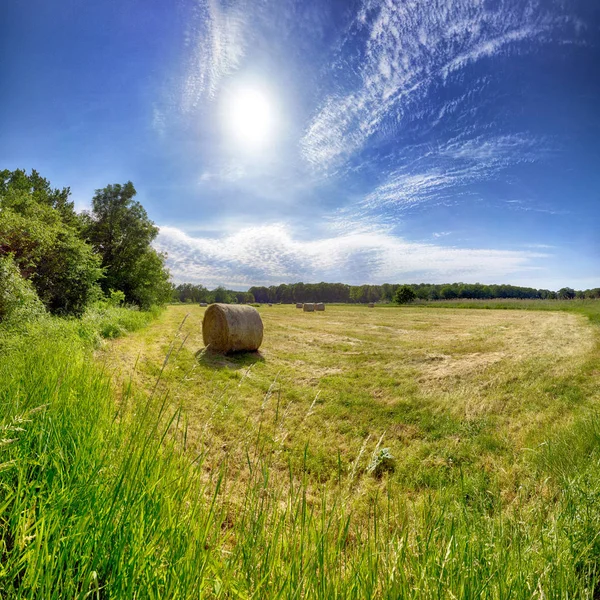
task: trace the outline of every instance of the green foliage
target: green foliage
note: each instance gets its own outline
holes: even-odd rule
[[[92,211],[83,217],[84,223],[83,232],[101,258],[105,276],[101,283],[103,289],[107,294],[112,288],[123,291],[128,302],[137,304],[143,308],[169,301],[172,294],[168,271],[165,266],[166,256],[152,248],[151,244],[158,234],[158,229],[150,219],[141,204],[133,199],[137,193],[131,181],[123,185],[115,184],[96,191],[92,203]]]
[[[125,295],[123,291],[117,290],[113,290],[109,290],[108,304],[111,306],[121,306],[125,301]]]
[[[405,304],[413,302],[417,297],[415,293],[411,287],[407,285],[403,285],[397,290],[395,294],[394,299],[397,304]]]
[[[6,323],[10,322],[21,325],[24,321],[34,320],[45,313],[44,307],[30,282],[22,278],[11,256],[0,257],[0,322]]]
[[[67,200],[69,192],[68,188],[61,191],[51,189],[49,183],[34,171],[28,177],[24,171],[17,170],[13,172],[3,171],[0,180],[0,256],[12,254],[21,274],[33,284],[41,300],[51,313],[81,315],[86,307],[97,295],[97,282],[102,275],[98,257],[94,255],[92,248],[81,239],[79,228],[80,223],[71,203]]]
[[[574,299],[576,296],[576,292],[572,288],[564,287],[565,288],[561,288],[558,292],[558,298],[563,300],[567,300]]]
[[[25,170],[18,169],[14,171],[6,170],[0,171],[0,197],[5,208],[11,208],[17,212],[24,208],[31,201],[38,205],[48,207],[56,211],[63,223],[76,229],[80,228],[81,222],[79,215],[74,211],[74,203],[69,200],[70,188],[56,189],[51,188],[49,181],[42,177],[35,169],[28,176]]]
[[[239,303],[250,302],[248,295],[252,296],[255,301],[261,303],[288,303],[321,301],[329,303],[353,303],[362,304],[370,302],[392,302],[401,284],[368,285],[352,286],[340,283],[300,283],[282,284],[278,286],[253,286],[246,292],[228,290],[229,294]],[[454,283],[450,284],[413,284],[409,286],[415,293],[417,298],[426,301],[464,299],[557,299],[557,293],[549,290],[507,285],[498,285]],[[193,302],[211,301],[213,292],[209,292],[203,285],[179,284],[175,289],[173,298],[182,302],[191,297]],[[596,288],[578,292],[578,297],[593,298],[600,298],[600,289]]]
[[[211,293],[212,297],[212,302],[219,303],[231,303],[233,299],[227,290],[223,286],[219,286]]]

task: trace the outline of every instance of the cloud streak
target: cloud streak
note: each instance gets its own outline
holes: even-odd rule
[[[336,92],[327,95],[309,124],[300,143],[303,156],[314,167],[325,170],[338,167],[363,148],[369,139],[385,130],[394,131],[408,114],[414,114],[415,106],[426,101],[432,84],[441,84],[470,65],[489,57],[526,51],[528,42],[541,42],[549,38],[557,17],[544,10],[543,4],[534,1],[520,2],[500,0],[492,10],[489,3],[472,0],[433,0],[429,2],[382,2],[378,0],[365,0],[347,39],[360,45],[361,50],[349,59],[340,60],[333,65],[356,84],[348,87],[342,80]],[[438,110],[440,120],[446,111]],[[449,104],[448,111],[457,109]]]
[[[549,151],[549,145],[546,141],[533,138],[521,134],[492,137],[479,137],[471,139],[454,139],[422,154],[416,159],[393,171],[384,182],[367,195],[355,208],[359,214],[370,210],[384,208],[406,209],[427,202],[440,202],[455,199],[467,191],[467,186],[482,181],[487,181],[499,176],[506,168],[522,163],[529,163],[537,161]]]
[[[239,2],[224,6],[217,0],[200,0],[190,20],[190,25],[186,37],[191,50],[187,75],[183,86],[181,107],[184,113],[196,109],[203,98],[213,98],[217,92],[222,79],[236,71],[240,66],[246,52],[245,30],[247,21],[248,8],[245,2]]]

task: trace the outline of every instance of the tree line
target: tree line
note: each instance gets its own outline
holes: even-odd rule
[[[457,283],[439,284],[390,284],[353,286],[341,283],[300,283],[282,284],[275,286],[253,286],[246,292],[230,290],[221,287],[211,290],[201,285],[186,283],[175,286],[172,300],[182,302],[269,303],[326,302],[333,303],[358,303],[381,302],[410,301],[405,299],[438,300],[469,299],[555,299],[600,298],[600,288],[578,291],[568,288],[555,291],[503,284],[499,285]],[[415,296],[406,293],[405,288],[410,289]]]
[[[91,211],[76,213],[68,188],[56,189],[34,169],[29,175],[25,170],[0,170],[0,289],[0,293],[15,289],[12,300],[6,297],[0,304],[0,321],[4,306],[10,306],[15,297],[24,298],[33,292],[49,313],[64,315],[81,315],[90,303],[110,297],[144,308],[169,301],[173,288],[165,264],[166,256],[156,251],[151,245],[159,230],[150,219],[141,204],[134,199],[136,191],[132,183],[110,185],[94,192]]]

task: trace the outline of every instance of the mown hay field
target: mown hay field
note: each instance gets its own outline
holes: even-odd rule
[[[600,396],[595,362],[594,331],[585,317],[576,314],[555,312],[377,307],[328,305],[324,313],[305,313],[290,305],[263,306],[259,310],[264,323],[264,341],[259,354],[224,356],[203,353],[201,322],[205,309],[194,305],[172,305],[148,328],[111,343],[98,354],[118,382],[135,381],[134,388],[152,390],[160,374],[159,390],[168,394],[170,404],[182,407],[186,451],[205,455],[204,468],[210,471],[226,461],[233,476],[246,479],[248,449],[269,448],[272,479],[286,480],[290,469],[305,476],[315,496],[326,488],[334,495],[349,489],[358,509],[383,490],[408,498],[419,498],[423,492],[459,486],[481,496],[493,492],[509,503],[531,474],[534,450],[596,403]],[[386,447],[395,459],[395,468],[378,478],[367,473],[374,456]]]

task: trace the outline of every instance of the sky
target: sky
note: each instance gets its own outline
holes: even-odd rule
[[[180,0],[5,0],[0,11],[0,168],[36,169],[57,187],[69,186],[78,210],[88,209],[95,189],[132,180],[151,219],[161,228],[154,246],[167,253],[173,280],[243,290],[253,285],[327,281],[353,284],[473,282],[513,284],[552,289],[569,286],[580,290],[600,286],[600,2],[594,0]]]

